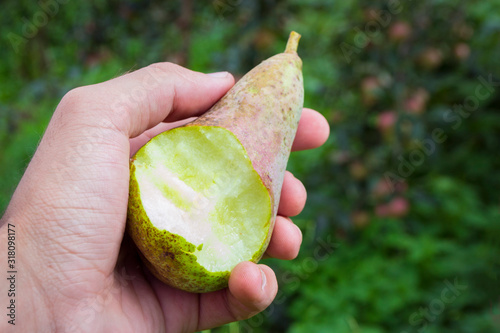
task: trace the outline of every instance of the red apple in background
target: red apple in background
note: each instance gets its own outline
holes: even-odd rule
[[[377,117],[377,127],[381,133],[387,133],[392,131],[397,120],[397,115],[395,111],[389,110],[390,111],[385,111],[380,113]]]
[[[417,114],[421,114],[425,111],[427,102],[429,98],[429,94],[425,88],[419,88],[412,93],[411,93],[409,97],[405,100],[404,105],[405,109],[408,113]]]
[[[401,217],[407,215],[407,214],[409,210],[409,203],[405,198],[401,197],[396,197],[389,203],[389,207],[391,215],[395,217]]]
[[[440,66],[442,62],[443,58],[443,56],[442,51],[434,47],[429,47],[422,52],[418,58],[418,63],[423,67],[430,70],[434,69]]]
[[[461,42],[461,43],[456,44],[454,47],[454,54],[457,59],[461,61],[466,60],[470,55],[471,50],[470,49],[469,45],[466,43]]]
[[[399,21],[395,22],[389,27],[388,34],[390,40],[395,42],[399,42],[407,40],[411,35],[412,31],[412,29],[410,25],[406,22],[402,21]]]
[[[375,210],[376,215],[380,217],[386,217],[399,218],[404,216],[408,214],[409,208],[409,202],[405,198],[401,197],[394,197],[389,203],[385,204],[378,205]]]

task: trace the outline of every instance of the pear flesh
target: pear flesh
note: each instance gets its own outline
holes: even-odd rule
[[[226,287],[231,270],[241,261],[258,262],[267,248],[272,232],[277,211],[286,166],[301,114],[303,102],[302,63],[296,52],[300,35],[292,31],[285,52],[267,59],[248,73],[220,100],[206,113],[193,122],[158,135],[141,148],[131,160],[131,172],[127,230],[139,249],[146,265],[158,279],[177,288],[192,292],[209,292]]]

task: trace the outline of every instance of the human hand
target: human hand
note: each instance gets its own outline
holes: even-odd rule
[[[174,122],[200,115],[208,109],[232,87],[234,80],[230,73],[205,74],[194,72],[169,63],[159,63],[99,84],[73,89],[61,100],[0,224],[0,243],[7,244],[7,223],[15,225],[16,235],[18,282],[16,327],[22,331],[41,332],[57,331],[72,332],[188,332],[200,330],[247,318],[265,309],[273,300],[277,291],[277,282],[273,271],[265,265],[245,262],[235,267],[231,274],[228,288],[207,294],[194,294],[175,289],[160,282],[143,267],[132,244],[124,234],[127,210],[129,182],[129,157],[153,136],[178,124]],[[284,183],[275,227],[266,256],[292,260],[298,253],[302,237],[301,232],[288,217],[300,213],[305,203],[306,193],[302,183],[287,172]],[[320,146],[328,137],[329,129],[325,118],[311,109],[304,109],[292,150],[310,149]],[[1,246],[1,258],[6,258],[7,246]],[[6,295],[6,284],[2,284],[0,293]],[[0,325],[2,333],[6,324],[4,319]]]

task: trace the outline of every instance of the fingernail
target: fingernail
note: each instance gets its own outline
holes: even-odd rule
[[[264,290],[267,283],[267,279],[265,274],[261,268],[259,266],[259,269],[261,273],[261,289]]]
[[[208,75],[215,78],[223,78],[227,77],[229,73],[226,71],[222,71],[224,72],[218,72],[206,74]]]

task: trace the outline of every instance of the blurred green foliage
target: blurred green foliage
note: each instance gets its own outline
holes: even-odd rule
[[[310,192],[307,207],[296,220],[305,235],[300,257],[291,262],[267,261],[276,271],[281,289],[275,302],[263,313],[249,320],[214,330],[220,332],[494,332],[500,329],[500,215],[499,206],[500,88],[500,1],[479,2],[444,0],[404,1],[325,1],[315,0],[270,1],[216,0],[211,2],[111,1],[73,2],[45,8],[33,0],[4,1],[0,15],[3,54],[0,63],[0,212],[5,208],[60,98],[72,87],[99,82],[158,61],[172,61],[203,72],[229,70],[239,77],[262,60],[282,50],[291,29],[303,35],[298,51],[304,62],[305,105],[323,112],[333,128],[328,144],[317,150],[293,154],[288,167],[302,179]]]

